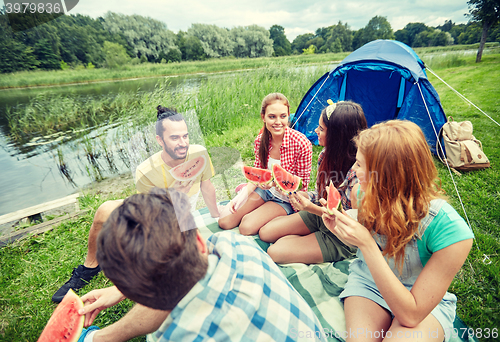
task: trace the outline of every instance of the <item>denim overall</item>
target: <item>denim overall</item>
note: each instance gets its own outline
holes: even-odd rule
[[[418,239],[423,236],[425,231],[437,214],[441,208],[446,202],[440,199],[436,199],[431,201],[428,215],[420,222],[418,233],[405,247],[405,256],[401,275],[395,263],[394,258],[386,259],[392,271],[405,287],[410,290],[423,268],[418,249]],[[357,250],[357,259],[352,262],[349,268],[349,278],[344,290],[340,295],[341,299],[351,296],[358,296],[367,298],[375,302],[390,312],[390,308],[382,297],[373,279],[360,249]],[[431,313],[439,322],[443,328],[445,335],[448,331],[445,341],[449,340],[449,333],[453,328],[453,322],[455,318],[456,300],[456,296],[447,291],[440,303],[433,309]],[[377,234],[373,236],[382,251],[386,243],[386,237]]]

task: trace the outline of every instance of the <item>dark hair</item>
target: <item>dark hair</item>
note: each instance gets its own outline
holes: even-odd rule
[[[327,117],[326,108],[322,110],[321,116],[326,127],[326,139],[324,157],[319,167],[318,172],[317,183],[318,197],[326,199],[327,194],[326,187],[331,181],[336,188],[343,182],[349,170],[355,162],[357,149],[353,139],[359,132],[367,128],[367,122],[362,109],[359,104],[349,101],[342,101],[337,103],[335,109],[329,118]]]
[[[267,163],[269,152],[269,142],[271,135],[264,122],[259,150],[259,157],[261,161],[263,168],[267,168]],[[275,102],[280,102],[288,108],[288,116],[290,113],[290,105],[288,100],[283,94],[279,93],[270,93],[263,99],[261,107],[261,117],[264,117],[267,106]]]
[[[197,246],[197,230],[189,208],[189,200],[185,194],[176,191],[155,188],[148,194],[135,194],[126,199],[123,204],[113,211],[105,223],[97,239],[97,259],[105,274],[127,298],[150,308],[164,310],[172,310],[178,303],[205,274],[208,266],[207,260],[202,256]]]
[[[167,108],[160,105],[158,105],[156,109],[157,109],[156,133],[156,135],[157,135],[161,137],[163,136],[164,128],[162,122],[166,119],[174,121],[185,121],[184,117],[179,113],[177,111],[175,108]]]

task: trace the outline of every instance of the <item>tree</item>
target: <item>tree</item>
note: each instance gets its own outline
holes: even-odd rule
[[[205,54],[209,57],[223,57],[232,55],[233,52],[234,44],[227,29],[217,27],[216,25],[202,24],[192,24],[188,30],[188,34],[197,37],[200,41]]]
[[[270,29],[270,37],[273,41],[274,56],[279,56],[290,55],[292,51],[291,44],[287,38],[284,31],[283,27],[279,25],[273,25]]]
[[[488,36],[488,31],[493,27],[497,25],[500,21],[500,0],[468,0],[469,11],[469,15],[473,21],[477,21],[482,23],[482,31],[481,38],[476,59],[476,63],[481,61],[483,51],[486,40]]]
[[[306,33],[298,36],[294,39],[291,45],[292,49],[294,52],[299,54],[303,52],[303,48],[304,49],[308,48],[311,44],[307,44],[307,42],[313,38],[314,38],[314,34],[310,33]]]
[[[380,16],[376,16],[371,18],[367,25],[366,25],[364,29],[363,36],[364,44],[371,41],[379,39],[394,39],[394,35],[390,24],[385,17]]]
[[[234,56],[239,58],[246,57],[268,57],[272,55],[273,51],[273,41],[269,38],[270,34],[268,30],[262,27],[255,25],[248,26],[231,28],[230,34],[234,44],[233,52]]]
[[[360,47],[365,44],[364,43],[363,40],[364,28],[360,28],[360,29],[354,32],[353,36],[352,45],[354,50],[358,49]]]
[[[304,55],[315,54],[316,50],[316,46],[314,45],[310,45],[307,49],[303,49],[303,53]]]
[[[160,53],[169,51],[171,49],[176,47],[175,43],[176,37],[172,31],[168,30],[166,24],[157,20],[151,18],[138,15],[125,15],[111,12],[107,12],[102,23],[105,28],[112,34],[122,34],[125,38],[128,44],[131,46],[136,57],[146,56],[149,61],[159,61]]]
[[[196,36],[190,35],[186,35],[184,38],[184,50],[183,55],[186,61],[187,60],[203,60],[207,57],[205,53],[201,42]]]
[[[327,28],[324,38],[326,41],[324,45],[320,48],[320,52],[337,52],[352,51],[353,34],[348,25],[339,21],[337,25],[333,25]],[[322,29],[320,30],[323,32],[326,30]]]
[[[49,69],[61,69],[60,58],[52,51],[52,46],[48,40],[44,39],[36,43],[35,45],[33,54],[35,55],[37,59],[40,63],[39,68],[51,70]]]
[[[8,39],[10,40],[0,38],[0,56],[2,56],[0,59],[0,72],[5,73],[18,71],[23,70],[31,70],[36,69],[39,63],[33,54],[33,49],[13,39]]]
[[[182,54],[178,47],[171,47],[167,52],[165,56],[165,60],[169,62],[181,62],[182,56]]]
[[[125,49],[122,45],[106,41],[105,40],[103,48],[105,56],[105,61],[106,67],[111,68],[116,68],[125,64],[129,62],[130,58],[127,54]]]
[[[400,41],[406,44],[411,47],[414,47],[415,41],[416,36],[420,33],[428,30],[429,28],[423,23],[409,23],[403,28],[405,29],[396,31],[395,36],[396,40]]]

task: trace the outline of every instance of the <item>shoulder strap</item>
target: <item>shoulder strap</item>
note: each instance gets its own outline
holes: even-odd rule
[[[419,225],[417,236],[420,240],[421,239],[425,231],[432,221],[437,215],[442,207],[446,202],[445,200],[441,199],[435,199],[430,202],[429,211],[427,215],[422,219]]]

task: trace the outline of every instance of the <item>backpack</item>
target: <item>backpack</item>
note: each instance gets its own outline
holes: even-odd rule
[[[444,143],[444,147],[446,154],[445,158],[443,157],[438,148],[438,154],[442,162],[446,164],[448,161],[449,166],[455,170],[466,171],[486,168],[490,167],[490,163],[483,151],[481,142],[472,135],[473,127],[471,121],[455,122],[451,116],[450,116],[447,122],[442,127],[441,132]]]

